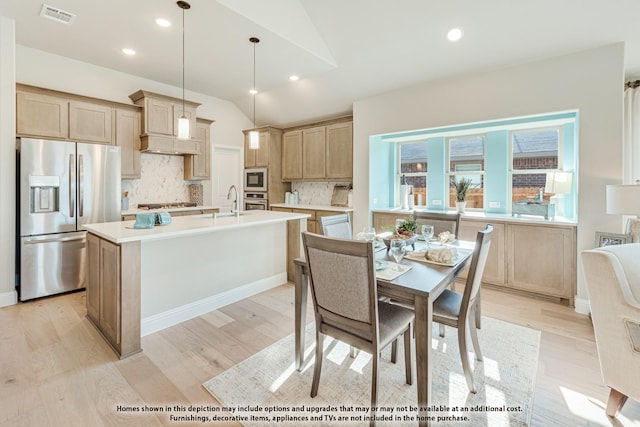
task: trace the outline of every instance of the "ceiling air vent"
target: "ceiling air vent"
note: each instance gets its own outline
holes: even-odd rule
[[[54,7],[44,4],[43,4],[41,9],[40,16],[65,24],[72,24],[73,20],[75,19],[76,15]]]

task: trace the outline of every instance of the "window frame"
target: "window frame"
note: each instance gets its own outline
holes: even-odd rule
[[[446,153],[445,157],[446,171],[445,181],[447,184],[446,192],[447,196],[447,209],[455,209],[457,206],[449,206],[449,195],[451,179],[452,177],[459,176],[477,175],[482,185],[482,207],[476,208],[477,207],[471,208],[467,207],[466,210],[479,211],[485,212],[486,208],[485,192],[486,184],[486,172],[485,168],[486,164],[486,155],[487,133],[485,132],[478,133],[451,135],[445,138],[445,147]],[[478,171],[451,171],[451,140],[460,139],[467,139],[470,138],[482,138],[483,142],[483,150],[482,159],[480,163],[482,169]]]
[[[426,165],[424,172],[402,172],[401,145],[411,145],[421,143],[427,146],[429,141],[426,139],[421,141],[400,141],[396,143],[396,157],[395,168],[396,172],[395,183],[395,204],[399,205],[400,186],[402,176],[411,177],[415,176],[418,177],[424,176],[425,182],[425,189],[428,190],[428,164],[429,166],[428,155],[425,163]],[[426,205],[426,200],[423,201]]]

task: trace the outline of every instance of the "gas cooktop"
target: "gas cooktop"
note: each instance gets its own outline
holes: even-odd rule
[[[138,209],[157,209],[178,208],[191,207],[195,207],[198,205],[193,202],[171,202],[167,203],[143,203],[137,205]]]

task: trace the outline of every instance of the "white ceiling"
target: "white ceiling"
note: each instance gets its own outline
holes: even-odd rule
[[[185,12],[185,87],[189,90],[232,101],[251,119],[253,114],[252,96],[248,94],[253,78],[253,46],[247,39],[255,35],[262,40],[256,47],[257,125],[287,126],[350,113],[353,101],[419,82],[491,70],[625,41],[626,78],[631,80],[640,76],[640,0],[632,0],[339,0],[188,0],[192,8]],[[78,15],[70,26],[39,17],[42,0],[0,0],[0,15],[16,20],[16,42],[22,45],[176,86],[182,87],[182,11],[173,0],[46,0],[46,4]],[[446,41],[446,33],[453,25],[462,27],[466,36],[456,44]],[[160,28],[154,22],[155,17],[164,17],[174,22],[171,28]],[[119,50],[129,46],[138,52],[134,57],[125,57]],[[302,78],[297,82],[289,82],[288,76],[295,73]]]

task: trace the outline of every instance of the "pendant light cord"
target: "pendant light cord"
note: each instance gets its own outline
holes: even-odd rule
[[[253,121],[254,129],[256,126],[255,118],[255,114],[256,94],[257,94],[256,87],[256,78],[255,80],[256,72],[256,58],[255,54],[256,48],[256,42],[253,42],[253,88],[254,92],[253,97]]]
[[[185,115],[185,8],[182,8],[182,65],[182,86],[183,98],[182,102],[183,110],[183,117],[187,117]]]

